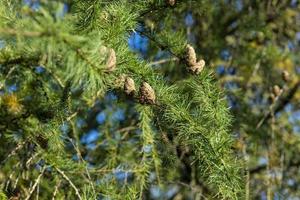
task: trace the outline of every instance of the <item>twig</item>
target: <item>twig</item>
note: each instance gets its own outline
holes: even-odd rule
[[[126,138],[130,131],[134,130],[137,128],[134,126],[129,126],[127,127],[126,127],[116,130],[116,132],[120,133],[124,132],[125,133],[122,137],[121,140],[124,140]]]
[[[9,72],[7,74],[4,79],[5,80],[9,77],[16,68],[16,66],[12,66],[14,67],[10,68]],[[1,84],[0,87],[0,91],[4,86],[4,84]]]
[[[29,66],[38,64],[39,65],[43,67],[53,78],[58,84],[61,88],[64,88],[64,85],[61,79],[44,64],[46,63],[42,63],[39,58],[35,56],[29,57],[19,56],[19,57],[3,62],[0,61],[0,64],[5,65],[12,65],[21,64],[25,64]],[[10,75],[16,68],[16,66],[15,66],[11,68],[5,78],[6,80]],[[3,85],[4,84],[0,85],[0,88],[1,90],[4,85]],[[33,68],[30,69],[33,70]]]
[[[19,179],[19,173],[16,179],[14,184],[13,189],[16,189]]]
[[[184,60],[181,56],[176,54],[170,49],[169,49],[167,45],[162,44],[156,40],[157,39],[147,33],[142,31],[136,30],[135,31],[151,40],[152,41],[156,44],[156,46],[162,50],[166,50],[175,57],[179,60]]]
[[[199,187],[194,186],[183,182],[170,182],[172,183],[179,184],[180,185],[188,188],[194,192],[195,192],[200,195],[205,199],[207,199],[204,195],[199,192],[201,192]]]
[[[137,127],[135,126],[126,126],[128,127],[121,128],[115,131],[119,133],[126,132],[137,129]]]
[[[275,109],[275,114],[279,112],[283,109],[284,109],[287,104],[291,101],[297,92],[300,86],[300,80],[298,80],[298,81],[289,91],[285,97],[281,100],[279,104]]]
[[[298,90],[298,89],[300,86],[300,79],[289,91],[287,95],[282,99],[274,110],[274,113],[275,115],[283,109],[284,109],[287,104],[292,100]],[[271,113],[270,111],[265,114],[265,115],[259,122],[256,127],[256,129],[260,128],[265,122],[266,121],[271,118]],[[277,102],[278,100],[278,99],[274,101]]]
[[[249,88],[250,86],[251,81],[253,78],[254,77],[255,77],[260,67],[260,61],[256,63],[253,71],[252,72],[252,73],[248,80],[246,84],[246,88]]]
[[[7,190],[11,180],[15,172],[15,169],[18,167],[20,167],[21,163],[19,160],[13,167],[13,169],[9,176],[8,175],[8,179],[6,183],[5,190]]]
[[[161,59],[163,60],[154,61],[149,63],[149,65],[156,65],[163,64],[169,62],[176,61],[180,60],[176,57],[175,58]]]
[[[250,169],[251,176],[252,175],[253,175],[257,173],[259,173],[264,170],[266,170],[267,167],[266,164],[262,164],[264,165],[260,165],[254,168]],[[286,168],[295,167],[299,167],[300,165],[300,161],[296,161],[298,162],[290,162],[287,166],[286,164]]]
[[[84,51],[81,49],[76,47],[72,44],[65,38],[63,40],[64,44],[65,43],[71,47],[73,51],[75,51],[77,55],[89,65],[96,71],[102,73],[100,72],[105,72],[105,70],[104,69],[100,69],[97,65],[97,64],[92,61],[86,56]]]
[[[56,81],[61,88],[64,88],[65,86],[61,79],[53,72],[51,72],[53,71],[46,67],[45,66],[44,64],[44,68],[49,72]]]
[[[77,111],[73,113],[68,117],[67,117],[66,121],[70,121],[75,117],[77,116],[78,112]]]
[[[35,189],[39,183],[42,176],[46,168],[47,167],[43,167],[43,168],[40,174],[35,181],[35,182],[26,198],[25,199],[25,200],[29,200]]]
[[[71,143],[76,151],[79,161],[81,161],[81,162],[86,164],[86,163],[81,154],[78,146],[79,146],[78,142],[77,141],[75,145],[71,138],[68,138]],[[87,177],[88,180],[87,180],[90,184],[92,187],[94,193],[96,193],[95,190],[95,188],[92,180],[88,169],[86,165],[85,168],[88,179]],[[71,122],[71,124],[73,128],[73,130],[75,126],[73,122]],[[77,137],[76,138],[77,140]]]
[[[271,160],[275,155],[271,155],[274,150],[275,125],[275,121],[274,110],[273,105],[270,106],[271,122],[271,138],[266,141],[267,151],[267,173],[267,198],[268,200],[272,200],[274,195],[273,190],[274,179],[272,175],[273,170],[273,166]]]
[[[64,179],[69,183],[74,190],[79,200],[82,200],[82,198],[80,194],[78,189],[77,188],[65,173],[61,170],[59,168],[55,167],[55,168],[59,174],[61,174]]]
[[[165,9],[169,7],[171,7],[166,4],[162,6],[151,7],[151,9],[147,10],[146,10],[139,15],[139,18],[141,18],[148,14],[149,13],[153,13],[157,11],[161,11],[159,10]]]
[[[16,154],[17,151],[23,147],[26,142],[27,141],[24,141],[18,144],[17,145],[15,148],[16,149],[13,149],[9,155],[2,161],[1,161],[0,165],[1,165],[5,162],[8,160],[6,159],[8,159]]]
[[[52,200],[55,200],[56,194],[57,196],[59,185],[60,187],[61,180],[59,180],[55,187],[52,197]]]
[[[245,200],[250,200],[250,180],[249,163],[249,157],[247,153],[247,145],[244,139],[244,138],[241,139],[242,145],[242,152],[245,164],[246,181],[245,182]]]
[[[29,167],[30,164],[33,159],[38,155],[40,154],[38,153],[36,153],[32,155],[26,162],[26,167]]]
[[[38,183],[37,187],[36,191],[37,189],[36,196],[36,200],[40,199],[39,198],[39,190],[40,188]]]
[[[260,128],[265,121],[270,118],[274,109],[275,104],[277,103],[279,99],[282,95],[281,93],[280,95],[276,97],[274,102],[269,106],[269,111],[265,113],[264,117],[260,120],[256,127],[256,129]]]
[[[102,168],[100,169],[95,169],[92,171],[90,172],[93,173],[109,173],[117,171],[119,172],[130,173],[138,173],[143,172],[143,169],[116,169],[118,168],[108,169]]]
[[[20,35],[28,37],[38,37],[44,35],[45,33],[40,32],[24,31],[20,31],[13,29],[2,29],[1,27],[0,32],[0,34],[16,35]]]

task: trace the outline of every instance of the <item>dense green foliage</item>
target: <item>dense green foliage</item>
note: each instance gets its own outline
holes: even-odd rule
[[[0,8],[0,199],[225,199],[296,198],[299,194],[299,162],[299,119],[299,96],[297,92],[300,85],[297,75],[299,71],[299,1],[220,0],[216,1],[200,0],[51,0],[1,0]],[[195,48],[197,55],[192,55],[192,50],[187,51],[187,43]],[[207,63],[202,69],[202,58]],[[283,70],[287,77],[282,78]]]
[[[231,120],[225,100],[216,85],[211,71],[206,69],[199,75],[191,74],[176,83],[169,84],[145,62],[139,59],[128,47],[128,37],[144,19],[144,15],[157,7],[163,7],[168,10],[173,10],[167,3],[156,1],[118,1],[105,2],[95,0],[72,2],[69,12],[65,12],[65,5],[56,1],[39,1],[35,10],[19,2],[5,1],[1,3],[1,37],[3,44],[0,57],[3,87],[3,93],[1,97],[1,143],[6,148],[1,148],[3,189],[9,194],[28,199],[36,193],[43,199],[57,198],[74,199],[93,199],[104,197],[111,199],[129,199],[146,198],[150,184],[164,188],[179,181],[190,181],[191,177],[182,178],[182,164],[180,160],[184,159],[193,172],[194,180],[200,181],[212,190],[212,195],[227,198],[237,198],[241,189],[241,172],[237,163],[231,152],[232,140],[228,130]],[[141,87],[139,93],[132,97],[124,95],[122,76],[131,77],[137,86],[146,81],[154,91],[155,101],[151,103]],[[97,128],[101,135],[94,145],[83,143],[89,129]],[[104,111],[105,121],[100,125],[88,127],[91,120],[95,120],[94,112]],[[186,43],[184,39],[175,51],[184,57]],[[125,111],[124,120],[118,120],[120,110]],[[165,40],[173,41],[166,32]]]

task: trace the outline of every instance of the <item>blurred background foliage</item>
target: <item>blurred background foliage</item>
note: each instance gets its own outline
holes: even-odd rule
[[[159,118],[150,123],[148,118],[154,115],[148,107],[136,105],[132,99],[126,99],[114,81],[128,66],[105,79],[97,77],[94,70],[80,67],[91,63],[79,59],[74,61],[75,51],[72,59],[54,56],[52,64],[47,58],[43,62],[50,66],[49,70],[37,65],[34,55],[44,51],[53,52],[48,46],[49,39],[54,44],[65,44],[50,47],[58,48],[62,55],[66,55],[70,49],[80,47],[90,54],[91,62],[102,60],[100,70],[104,67],[103,58],[92,51],[103,43],[113,47],[120,56],[120,63],[129,62],[135,72],[131,74],[141,83],[150,72],[140,69],[131,56],[136,53],[140,62],[149,64],[155,72],[162,75],[168,85],[184,83],[188,77],[184,65],[184,46],[188,43],[194,47],[199,58],[203,58],[209,70],[214,71],[212,79],[218,83],[217,87],[224,91],[226,100],[232,116],[232,124],[229,131],[235,143],[232,148],[241,164],[242,186],[242,192],[234,198],[245,199],[300,199],[300,156],[300,81],[299,77],[300,69],[300,1],[293,0],[176,0],[174,6],[168,1],[141,1],[140,4],[134,1],[111,1],[110,8],[105,1],[89,0],[81,4],[76,1],[55,1],[37,0],[13,1],[5,0],[29,16],[46,6],[54,20],[43,12],[36,20],[49,27],[49,31],[54,30],[66,31],[68,35],[61,35],[37,41],[35,45],[41,47],[35,51],[29,48],[22,51],[31,51],[30,58],[23,61],[35,67],[20,72],[1,67],[1,97],[0,152],[1,163],[0,178],[3,193],[10,199],[25,199],[23,194],[26,190],[29,195],[41,171],[50,178],[40,184],[39,198],[76,199],[71,186],[67,186],[69,182],[51,176],[52,169],[44,170],[45,162],[55,163],[59,177],[72,176],[75,185],[81,188],[82,197],[88,199],[137,199],[139,195],[139,187],[147,186],[141,198],[146,199],[218,199],[223,196],[214,196],[219,192],[198,174],[205,174],[205,170],[196,170],[193,164],[194,159],[188,145],[181,145],[179,140],[171,138],[168,134],[173,131],[171,125]],[[72,33],[60,19],[64,17],[72,19],[73,15],[66,15],[73,12],[84,13],[75,30],[90,34],[86,39]],[[87,83],[88,92],[82,90],[82,80],[64,81],[60,82],[55,76],[62,77],[66,75],[65,70],[52,71],[57,60],[67,64],[67,80],[81,75]],[[13,58],[24,53],[10,50],[0,56],[1,65],[9,58]],[[147,130],[154,129],[154,136],[146,135],[144,140],[152,143],[145,145],[140,142],[141,127]],[[36,117],[27,121],[22,109],[31,108]],[[152,152],[151,156],[142,160],[137,164],[141,152]],[[138,17],[130,14],[129,5],[133,6],[132,10],[139,10]],[[24,29],[39,31],[44,29],[33,25]],[[89,31],[97,29],[97,23],[101,24],[99,35]],[[10,20],[0,20],[1,27],[10,24]],[[95,197],[94,187],[104,194]],[[31,174],[25,169],[34,164],[34,169]],[[15,124],[16,116],[20,116],[24,121]],[[138,177],[138,183],[132,186],[127,185]],[[31,129],[41,122],[47,122],[37,129]],[[23,141],[22,137],[29,137],[34,143]],[[93,12],[89,9],[92,4],[98,6]],[[157,152],[153,150],[153,138],[156,142]],[[64,159],[64,150],[68,152],[69,159]],[[27,131],[31,133],[38,130],[39,134],[22,134]],[[79,67],[75,74],[72,70],[74,65]],[[193,96],[182,89],[182,94]],[[74,180],[78,171],[81,178]],[[21,23],[15,27],[24,30]],[[21,49],[29,43],[20,43]],[[55,116],[56,120],[49,120],[49,116]],[[91,177],[97,181],[90,185]],[[86,166],[91,167],[85,175]],[[2,9],[1,13],[12,13]],[[155,84],[156,76],[150,80]],[[124,50],[129,46],[131,53]],[[137,75],[136,71],[142,74],[142,78]],[[149,176],[149,180],[145,181],[144,176]],[[1,35],[6,30],[0,29]],[[38,159],[42,153],[43,160]],[[150,167],[152,161],[157,163]],[[205,80],[205,72],[201,80]],[[208,90],[214,91],[209,85]],[[69,96],[74,100],[69,102]],[[160,176],[164,179],[161,183]],[[1,42],[2,48],[6,48]]]

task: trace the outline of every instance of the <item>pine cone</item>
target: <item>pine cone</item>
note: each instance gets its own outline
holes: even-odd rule
[[[134,80],[132,78],[128,77],[126,77],[124,84],[124,90],[127,95],[132,95],[134,94],[136,90]]]
[[[200,61],[193,65],[188,68],[188,70],[192,72],[193,73],[198,74],[203,70],[205,65],[205,62],[202,58]]]
[[[174,6],[176,2],[176,0],[166,0],[167,2],[170,6]]]
[[[111,72],[115,70],[116,66],[116,55],[114,50],[112,49],[110,49],[109,52],[109,56],[106,63],[106,68],[108,72]]]
[[[115,83],[115,87],[118,88],[124,88],[125,78],[126,80],[126,75],[124,74],[122,74],[116,78]]]
[[[155,102],[156,96],[155,98],[155,93],[153,89],[147,82],[143,82],[140,88],[140,103],[145,104],[154,104]]]
[[[195,65],[197,61],[195,60],[197,60],[196,55],[194,48],[190,45],[188,44],[186,48],[186,61],[189,67]]]
[[[272,89],[273,93],[275,96],[276,97],[280,96],[282,92],[282,90],[278,85],[274,85]]]
[[[282,79],[286,82],[288,82],[290,79],[290,75],[288,71],[284,70],[282,73]]]

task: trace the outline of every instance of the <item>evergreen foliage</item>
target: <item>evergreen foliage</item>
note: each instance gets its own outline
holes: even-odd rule
[[[139,31],[145,14],[157,9],[173,10],[166,1],[125,1],[79,0],[70,2],[56,1],[42,1],[15,2],[7,0],[0,3],[1,15],[0,21],[1,25],[0,34],[3,43],[0,53],[1,75],[1,142],[6,148],[1,148],[1,186],[8,196],[29,199],[36,194],[43,199],[95,199],[99,198],[116,199],[139,199],[146,198],[150,185],[159,185],[162,189],[180,180],[181,159],[185,159],[186,165],[193,170],[195,180],[203,182],[213,194],[221,198],[238,199],[241,191],[241,175],[240,166],[231,151],[232,139],[228,132],[231,120],[224,96],[216,86],[214,76],[208,68],[198,75],[191,74],[181,81],[170,84],[166,82],[161,74],[155,72],[150,66],[131,51],[128,45],[128,38],[132,32]],[[186,42],[170,31],[159,35],[152,33],[148,37],[159,38],[164,45],[177,44],[171,51],[184,58]],[[103,112],[101,125],[97,128],[101,135],[95,144],[88,144],[91,136],[86,133],[89,129],[87,122],[94,117],[97,110]],[[137,86],[144,85],[134,96],[125,96],[123,88],[124,76],[130,77]],[[117,119],[121,108],[124,112],[124,120]]]

